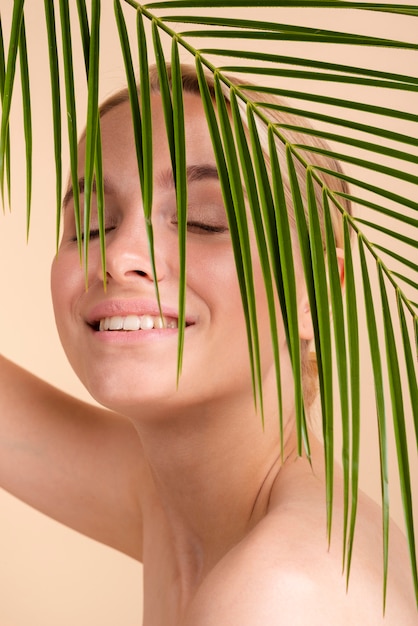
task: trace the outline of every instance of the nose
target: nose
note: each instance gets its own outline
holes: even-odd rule
[[[166,271],[162,246],[158,248],[149,239],[143,216],[140,220],[136,218],[135,223],[128,222],[120,224],[106,234],[106,251],[105,276],[103,272],[103,264],[99,261],[97,270],[98,276],[101,281],[108,283],[112,281],[122,284],[134,282],[140,279],[154,283],[154,279],[159,282],[164,278]]]

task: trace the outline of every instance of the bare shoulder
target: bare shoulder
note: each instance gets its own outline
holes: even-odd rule
[[[396,527],[392,529],[390,570],[386,611],[383,616],[383,592],[381,522],[380,510],[371,500],[362,496],[360,506],[348,592],[342,561],[342,512],[338,500],[334,508],[332,540],[329,547],[326,535],[325,496],[321,480],[310,474],[310,468],[306,473],[303,469],[296,480],[303,478],[302,498],[295,497],[296,485],[290,476],[283,493],[273,500],[270,510],[247,537],[228,554],[208,578],[196,605],[198,610],[194,618],[194,625],[207,626],[223,623],[244,626],[306,625],[315,626],[335,625],[346,626],[361,624],[365,626],[412,626],[416,624],[418,615],[412,588],[409,562],[403,535]]]

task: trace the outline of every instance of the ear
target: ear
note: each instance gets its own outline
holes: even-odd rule
[[[305,289],[299,300],[298,309],[298,319],[299,335],[301,340],[311,341],[314,335],[313,328],[312,319],[308,295]],[[342,248],[336,248],[336,253],[341,287],[344,288],[344,254]]]
[[[345,284],[344,263],[344,252],[342,248],[336,248],[337,261],[338,265],[339,273],[341,288],[343,289]]]
[[[299,336],[301,340],[310,341],[312,340],[314,335],[313,328],[311,312],[308,295],[305,289],[303,296],[300,298],[298,308],[298,320]]]

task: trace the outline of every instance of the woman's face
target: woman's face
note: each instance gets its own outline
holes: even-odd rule
[[[176,376],[178,330],[179,261],[175,190],[160,97],[153,94],[153,176],[154,182],[152,211],[157,279],[164,321],[161,329],[147,241],[129,103],[124,103],[105,114],[101,120],[106,211],[106,290],[103,276],[93,199],[88,266],[88,290],[80,262],[76,239],[71,193],[67,195],[62,242],[52,268],[52,293],[57,326],[64,349],[75,372],[93,396],[105,406],[129,414],[137,413],[140,407],[168,405],[172,408],[205,405],[212,401],[253,402],[245,323],[227,221],[210,138],[200,97],[185,93],[186,143],[188,178],[188,221],[186,287],[186,323],[183,367],[178,388]],[[268,315],[260,266],[254,260],[254,270],[264,379],[275,380]],[[81,202],[83,206],[84,142],[81,142],[79,155]],[[286,345],[282,337],[282,351]]]

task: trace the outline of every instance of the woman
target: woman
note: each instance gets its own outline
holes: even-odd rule
[[[71,187],[65,196],[63,237],[52,268],[52,292],[58,332],[70,363],[92,396],[108,410],[96,408],[67,396],[3,359],[0,378],[1,436],[0,475],[2,485],[23,500],[69,526],[144,562],[144,626],[274,625],[279,624],[414,624],[416,617],[404,539],[393,527],[388,604],[385,619],[382,614],[380,511],[362,495],[348,595],[342,570],[342,480],[336,469],[333,533],[329,550],[327,540],[322,444],[311,434],[311,462],[297,454],[293,392],[283,393],[283,441],[279,431],[276,374],[265,291],[254,236],[250,231],[260,341],[264,412],[264,427],[254,405],[245,323],[226,214],[209,132],[194,71],[183,68],[188,186],[188,215],[185,342],[182,373],[177,385],[177,359],[179,266],[175,188],[156,71],[151,72],[154,160],[153,219],[157,281],[161,302],[162,318],[157,303],[144,221],[130,111],[126,92],[119,93],[100,109],[106,204],[106,274],[102,270],[96,214],[91,219],[87,291],[79,260]],[[308,367],[308,349],[313,332],[300,255],[295,253],[299,335],[304,349],[306,406],[311,402],[313,377]],[[278,319],[282,390],[293,390],[293,376],[283,325]],[[80,190],[83,194],[84,139],[80,142]]]

